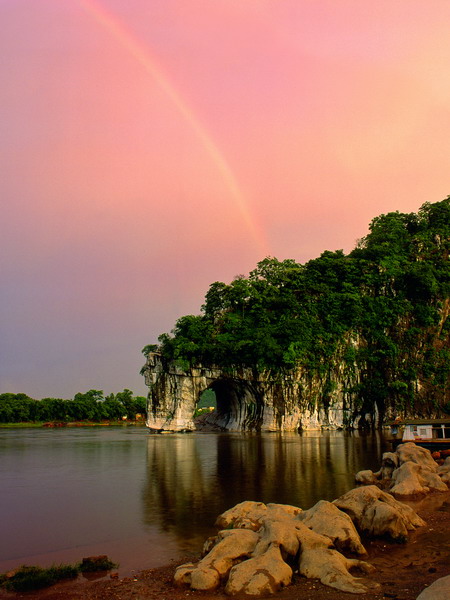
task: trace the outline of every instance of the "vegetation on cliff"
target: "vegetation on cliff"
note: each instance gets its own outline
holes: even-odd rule
[[[229,284],[214,282],[207,292],[201,314],[180,317],[172,332],[159,337],[160,347],[149,345],[143,351],[146,355],[157,348],[165,361],[176,361],[184,369],[197,364],[227,367],[244,366],[282,376],[300,369],[310,378],[319,378],[322,383],[322,403],[332,393],[338,371],[353,405],[367,413],[374,405],[383,414],[388,406],[397,413],[426,415],[450,409],[450,275],[449,260],[450,238],[450,196],[441,202],[424,204],[417,213],[392,212],[372,219],[368,233],[347,256],[342,250],[325,252],[303,265],[291,259],[282,261],[269,257],[261,261],[248,277],[239,276]]]

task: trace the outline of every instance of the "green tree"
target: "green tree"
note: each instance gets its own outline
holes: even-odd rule
[[[342,250],[323,252],[319,257],[301,265],[290,259],[282,261],[266,256],[247,277],[238,276],[229,284],[215,281],[207,291],[200,315],[189,315],[179,318],[171,333],[159,336],[160,349],[164,361],[174,361],[186,371],[193,365],[245,366],[260,370],[270,370],[273,377],[301,367],[307,378],[321,382],[323,403],[330,394],[325,390],[333,388],[333,371],[346,376],[348,393],[358,410],[385,413],[390,407],[419,412],[429,403],[436,407],[449,403],[448,377],[450,362],[450,352],[448,308],[450,301],[450,196],[441,202],[424,204],[417,213],[390,212],[372,219],[368,233],[347,256]]]

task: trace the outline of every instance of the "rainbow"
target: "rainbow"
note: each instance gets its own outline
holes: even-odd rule
[[[212,162],[220,174],[238,211],[254,241],[258,250],[264,257],[270,255],[268,243],[264,232],[253,215],[247,201],[229,164],[209,132],[192,110],[153,56],[147,46],[137,39],[116,16],[109,11],[96,0],[79,0],[80,4],[92,18],[118,42],[143,68],[153,79],[162,90],[185,121],[191,128],[205,149]]]

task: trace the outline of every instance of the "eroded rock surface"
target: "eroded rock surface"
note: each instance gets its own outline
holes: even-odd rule
[[[226,511],[217,517],[215,524],[216,527],[224,529],[230,527],[252,529],[257,531],[265,520],[267,518],[279,520],[288,519],[299,514],[303,509],[293,506],[273,503],[265,504],[261,502],[247,501],[238,504],[234,507]]]
[[[302,552],[299,565],[301,574],[309,578],[317,578],[325,585],[347,592],[354,593],[366,593],[369,589],[368,585],[364,583],[362,579],[354,577],[350,572],[351,569],[357,568],[365,573],[370,573],[375,569],[366,562],[360,560],[347,558],[336,550],[327,548],[315,548]]]
[[[442,481],[449,487],[450,487],[450,456],[445,459],[444,464],[439,467],[438,468],[437,472],[439,475]]]
[[[293,567],[297,566],[300,573],[307,577],[317,578],[326,585],[350,593],[364,593],[376,586],[360,576],[369,574],[373,569],[369,564],[359,559],[345,556],[344,552],[362,555],[367,554],[356,529],[376,535],[388,534],[395,539],[405,539],[409,530],[424,523],[412,510],[375,486],[354,489],[333,503],[321,501],[307,511],[288,505],[243,502],[228,510],[218,517],[216,524],[223,529],[217,535],[206,541],[204,549],[206,556],[196,564],[191,563],[178,567],[175,576],[175,582],[180,585],[187,585],[196,590],[212,590],[225,583],[226,593],[252,596],[274,593],[291,582]]]
[[[297,518],[316,533],[323,535],[329,538],[337,549],[341,551],[349,551],[355,554],[362,555],[366,555],[366,550],[362,544],[358,533],[351,519],[346,513],[339,509],[332,503],[321,500],[309,510],[301,512]]]
[[[236,565],[232,569],[225,589],[227,593],[232,595],[241,594],[256,596],[269,593],[274,593],[291,582],[292,576],[292,568],[282,559],[280,548],[272,543],[264,553],[253,557]]]
[[[437,472],[437,464],[435,463],[433,470],[428,467],[415,462],[408,461],[402,463],[400,467],[393,472],[392,477],[392,484],[390,491],[395,497],[406,497],[425,494],[431,491],[448,491],[448,487],[442,480]]]
[[[430,492],[446,492],[450,486],[450,463],[445,462],[443,468],[438,466],[430,451],[411,442],[407,442],[398,446],[395,453],[389,452],[383,454],[381,467],[379,471],[374,473],[369,470],[361,471],[355,475],[356,482],[366,485],[376,485],[388,491],[397,498],[403,498],[424,495]]]
[[[212,540],[208,540],[209,546],[207,555],[196,565],[192,563],[186,564],[178,568],[175,574],[175,583],[180,584],[188,584],[192,589],[201,590],[211,590],[217,588],[228,575],[230,571],[237,561],[250,556],[260,538],[255,532],[244,529],[222,530]]]
[[[381,467],[378,472],[362,471],[356,475],[357,482],[367,484],[351,490],[333,502],[321,501],[306,511],[294,506],[250,501],[243,502],[226,511],[217,518],[216,525],[222,531],[205,542],[204,557],[197,563],[188,563],[177,568],[174,582],[199,590],[213,590],[225,583],[225,591],[231,595],[256,596],[274,593],[291,582],[294,568],[303,576],[318,579],[324,584],[342,591],[358,594],[375,591],[378,587],[366,577],[374,568],[368,563],[348,554],[363,556],[367,554],[359,536],[388,537],[395,541],[406,541],[410,532],[426,524],[411,507],[399,501],[398,497],[419,495],[433,491],[446,491],[450,485],[450,457],[439,467],[430,452],[411,443],[399,445],[395,453],[389,452],[383,454]]]
[[[394,499],[392,495],[382,491],[376,485],[354,488],[332,503],[347,514],[352,520],[359,532],[373,536],[387,536],[394,540],[403,541],[407,539],[409,531],[425,524],[412,508]]]

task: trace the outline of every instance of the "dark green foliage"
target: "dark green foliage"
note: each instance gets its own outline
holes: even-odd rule
[[[37,420],[38,412],[38,405],[37,401],[22,393],[15,394],[11,393],[0,394],[0,422],[20,422],[33,421]]]
[[[139,396],[134,396],[132,391],[126,389],[116,394],[111,394],[105,398],[102,390],[90,390],[85,393],[77,393],[72,400],[53,398],[45,398],[39,401],[31,398],[24,394],[18,394],[6,393],[0,394],[0,423],[49,422],[64,422],[77,421],[100,422],[105,420],[110,421],[121,421],[124,416],[133,421],[138,414],[146,415],[146,398]]]
[[[223,369],[241,366],[270,371],[280,376],[300,366],[312,378],[331,382],[338,359],[349,381],[348,391],[356,406],[377,407],[382,414],[389,407],[398,411],[427,412],[420,403],[439,408],[450,400],[449,378],[450,374],[449,312],[450,280],[449,254],[450,246],[450,197],[435,204],[424,204],[417,214],[390,213],[375,218],[370,225],[369,232],[349,254],[327,251],[302,266],[293,260],[263,259],[247,277],[239,276],[229,284],[214,282],[207,291],[201,315],[180,317],[171,334],[160,335],[158,350],[165,361],[174,361],[185,371],[195,364],[218,365]]]
[[[142,353],[146,356],[150,353],[158,350],[158,345],[156,344],[148,344],[150,345],[146,345],[142,350]]]
[[[49,568],[43,568],[36,566],[21,566],[12,577],[3,578],[2,586],[10,591],[23,592],[39,589],[50,586],[61,580],[73,578],[77,577],[79,572],[79,565],[63,565],[55,565]]]
[[[67,564],[53,565],[48,568],[44,568],[37,566],[30,566],[24,565],[19,568],[11,575],[4,574],[0,575],[0,585],[9,591],[24,592],[35,590],[50,586],[64,579],[72,579],[77,577],[79,573],[92,572],[107,571],[117,567],[118,565],[110,560],[105,556],[99,556],[83,559],[82,562],[74,565]]]
[[[105,554],[100,556],[89,557],[83,559],[79,566],[79,571],[83,573],[92,572],[107,571],[118,567],[118,565],[110,560],[108,558]]]
[[[216,407],[217,403],[216,396],[215,392],[211,389],[207,389],[201,394],[200,399],[197,405],[197,408],[201,408]]]

